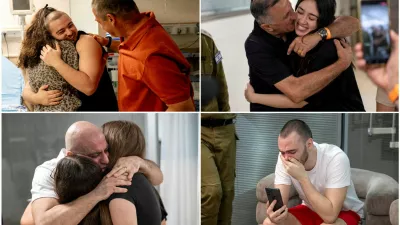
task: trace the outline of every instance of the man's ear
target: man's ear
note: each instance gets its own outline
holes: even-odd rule
[[[274,30],[271,26],[270,24],[261,24],[260,27],[264,30],[270,33],[272,33]]]
[[[114,25],[116,21],[116,16],[112,14],[107,14],[106,16],[108,21]]]
[[[73,152],[72,152],[68,150],[66,152],[66,156],[73,156],[74,155]]]
[[[310,137],[307,141],[307,148],[311,148],[313,144],[313,139],[311,138]]]

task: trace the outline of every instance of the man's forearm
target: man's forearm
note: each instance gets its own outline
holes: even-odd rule
[[[69,203],[65,204],[61,204],[54,207],[46,211],[42,217],[37,220],[35,218],[35,225],[78,225],[81,221],[93,208],[101,199],[100,199],[91,192],[86,195],[82,196],[75,200]]]
[[[156,164],[152,161],[144,159],[144,166],[140,168],[140,172],[142,172],[154,186],[161,184],[163,181],[163,174],[157,164]]]
[[[337,218],[337,215],[334,215],[334,211],[333,206],[330,200],[317,191],[309,179],[308,177],[307,179],[299,180],[300,183],[306,197],[311,205],[313,209],[324,221],[326,223],[330,224],[335,222]]]
[[[351,16],[339,16],[332,24],[328,26],[329,31],[330,30],[332,38],[345,38],[350,36],[360,30],[361,27],[358,19]]]
[[[296,82],[293,86],[292,92],[294,96],[287,96],[296,103],[300,103],[309,97],[317,93],[327,86],[331,82],[337,77],[345,70],[344,65],[341,61],[338,61],[333,64],[318,71],[296,78]]]
[[[53,66],[61,75],[66,81],[78,90],[82,92],[87,95],[91,95],[96,91],[97,87],[97,81],[88,76],[86,73],[76,70],[61,60],[60,61],[57,65]]]

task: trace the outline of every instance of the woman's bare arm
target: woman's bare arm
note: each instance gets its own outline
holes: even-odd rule
[[[113,224],[114,225],[137,225],[137,216],[136,209],[135,205],[130,202],[127,200],[119,198],[117,198],[110,201],[109,206],[110,213]]]
[[[255,103],[264,105],[276,108],[301,108],[308,104],[306,101],[302,101],[298,103],[293,102],[292,100],[283,94],[261,94],[255,93],[254,89],[253,88],[249,83],[245,91],[245,96],[246,100],[252,103]]]
[[[255,103],[264,105],[276,108],[301,108],[308,104],[305,100],[299,103],[296,103],[291,100],[286,96],[282,94],[254,94],[252,102]]]

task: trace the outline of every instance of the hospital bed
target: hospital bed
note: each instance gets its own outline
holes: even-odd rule
[[[17,67],[9,60],[6,57],[2,56],[2,62],[1,60],[2,70],[1,72],[2,76],[2,112],[23,112],[27,111],[26,107],[21,104],[22,100],[22,92],[24,85],[24,80],[20,69]]]

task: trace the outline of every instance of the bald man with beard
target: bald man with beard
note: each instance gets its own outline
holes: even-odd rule
[[[116,164],[114,168],[108,175],[125,173],[119,176],[106,176],[95,189],[83,196],[67,204],[59,204],[57,196],[54,189],[55,185],[51,175],[57,165],[58,161],[66,156],[75,155],[79,155],[89,158],[99,165],[104,171],[109,163],[108,145],[102,130],[93,124],[85,121],[80,121],[71,125],[67,131],[65,137],[65,144],[66,148],[61,150],[57,158],[45,162],[36,168],[32,183],[32,199],[21,219],[21,225],[35,224],[42,225],[50,224],[76,225],[84,218],[97,203],[108,198],[112,193],[125,193],[126,189],[117,186],[123,186],[130,185],[133,174],[139,170],[146,176],[153,185],[158,185],[162,182],[163,176],[161,171],[153,162],[145,160],[135,156],[121,158]]]

